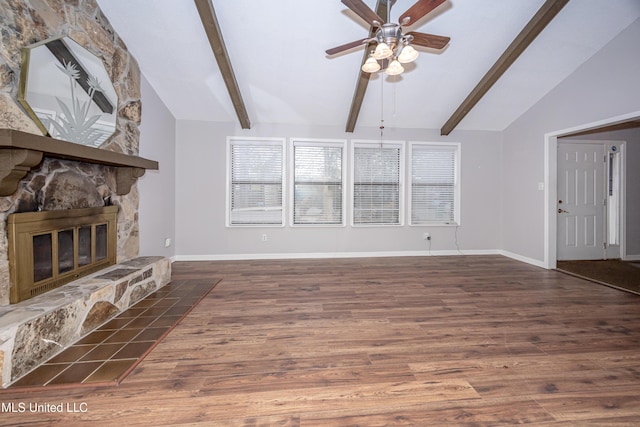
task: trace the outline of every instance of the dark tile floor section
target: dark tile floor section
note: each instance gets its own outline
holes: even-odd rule
[[[169,283],[87,335],[33,371],[11,385],[8,389],[29,388],[58,385],[80,385],[117,384],[148,354],[150,350],[176,326],[216,285],[220,279],[196,280]]]

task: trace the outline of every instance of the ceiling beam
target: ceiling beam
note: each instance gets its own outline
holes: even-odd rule
[[[245,129],[250,129],[250,121],[236,80],[217,19],[211,0],[194,0],[209,42],[226,86],[233,105],[242,128]]]
[[[365,72],[360,69],[355,91],[354,93],[345,131],[352,133],[354,130],[370,78],[372,74]],[[381,17],[387,17],[387,0],[378,0],[376,7],[376,14]],[[371,49],[376,42],[371,42],[366,46],[361,65],[362,66],[368,57]],[[369,39],[375,36],[377,28],[371,26],[369,33]]]
[[[451,132],[503,74],[517,59],[531,43],[553,19],[568,2],[570,0],[547,0],[529,22],[485,75],[448,120],[441,129],[441,135],[449,135]]]

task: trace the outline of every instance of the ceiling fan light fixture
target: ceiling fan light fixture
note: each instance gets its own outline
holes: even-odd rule
[[[388,75],[392,76],[394,75],[398,75],[405,71],[401,64],[397,59],[394,59],[389,65],[385,71]]]
[[[371,56],[370,55],[361,68],[363,72],[373,73],[379,71],[381,67],[377,60]]]
[[[393,55],[393,52],[391,48],[384,42],[380,42],[376,47],[376,48],[373,54],[373,58],[377,60],[385,59],[388,58]]]
[[[408,63],[412,62],[417,58],[419,54],[417,50],[415,49],[410,45],[405,45],[402,49],[399,56],[398,57],[398,61],[401,63]]]

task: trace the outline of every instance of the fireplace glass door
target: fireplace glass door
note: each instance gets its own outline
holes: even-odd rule
[[[33,236],[33,250],[34,266],[33,270],[34,276],[34,282],[38,282],[53,277],[53,260],[52,256],[53,252],[52,241],[52,235],[50,233]]]
[[[55,275],[53,266],[57,264],[57,276],[101,260],[107,258],[107,234],[108,224],[87,225],[43,234],[34,235],[32,244],[33,250],[33,282],[37,283],[51,278]]]
[[[57,232],[58,254],[58,273],[61,274],[71,271],[74,267],[74,228]]]
[[[78,229],[78,266],[84,266],[90,264],[92,261],[92,226],[83,226]]]
[[[107,256],[107,224],[96,225],[96,234],[95,232],[96,238],[95,237],[96,243],[95,247],[96,253],[95,257],[97,261],[105,259]]]

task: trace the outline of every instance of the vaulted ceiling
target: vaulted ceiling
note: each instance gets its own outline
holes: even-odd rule
[[[253,0],[153,0],[98,0],[101,9],[137,59],[143,73],[177,120],[240,122],[244,113],[247,125],[272,123],[348,127],[352,103],[357,91],[364,48],[358,47],[329,58],[324,50],[369,36],[370,26],[338,0],[279,0],[275,1]],[[492,68],[536,14],[547,4],[544,0],[448,0],[407,29],[451,37],[450,43],[440,51],[421,49],[419,58],[400,76],[372,75],[361,94],[361,106],[352,127],[378,127],[383,117],[385,127],[441,129]],[[454,127],[471,130],[503,130],[640,16],[640,0],[570,0],[522,53]],[[210,32],[195,3],[212,5],[219,35],[224,43],[238,93],[229,92],[223,65],[219,65],[209,40]],[[400,15],[414,4],[416,0],[397,0],[391,10],[391,21],[397,22]],[[376,0],[363,0],[374,11],[378,4]],[[239,96],[245,113],[237,111]]]

